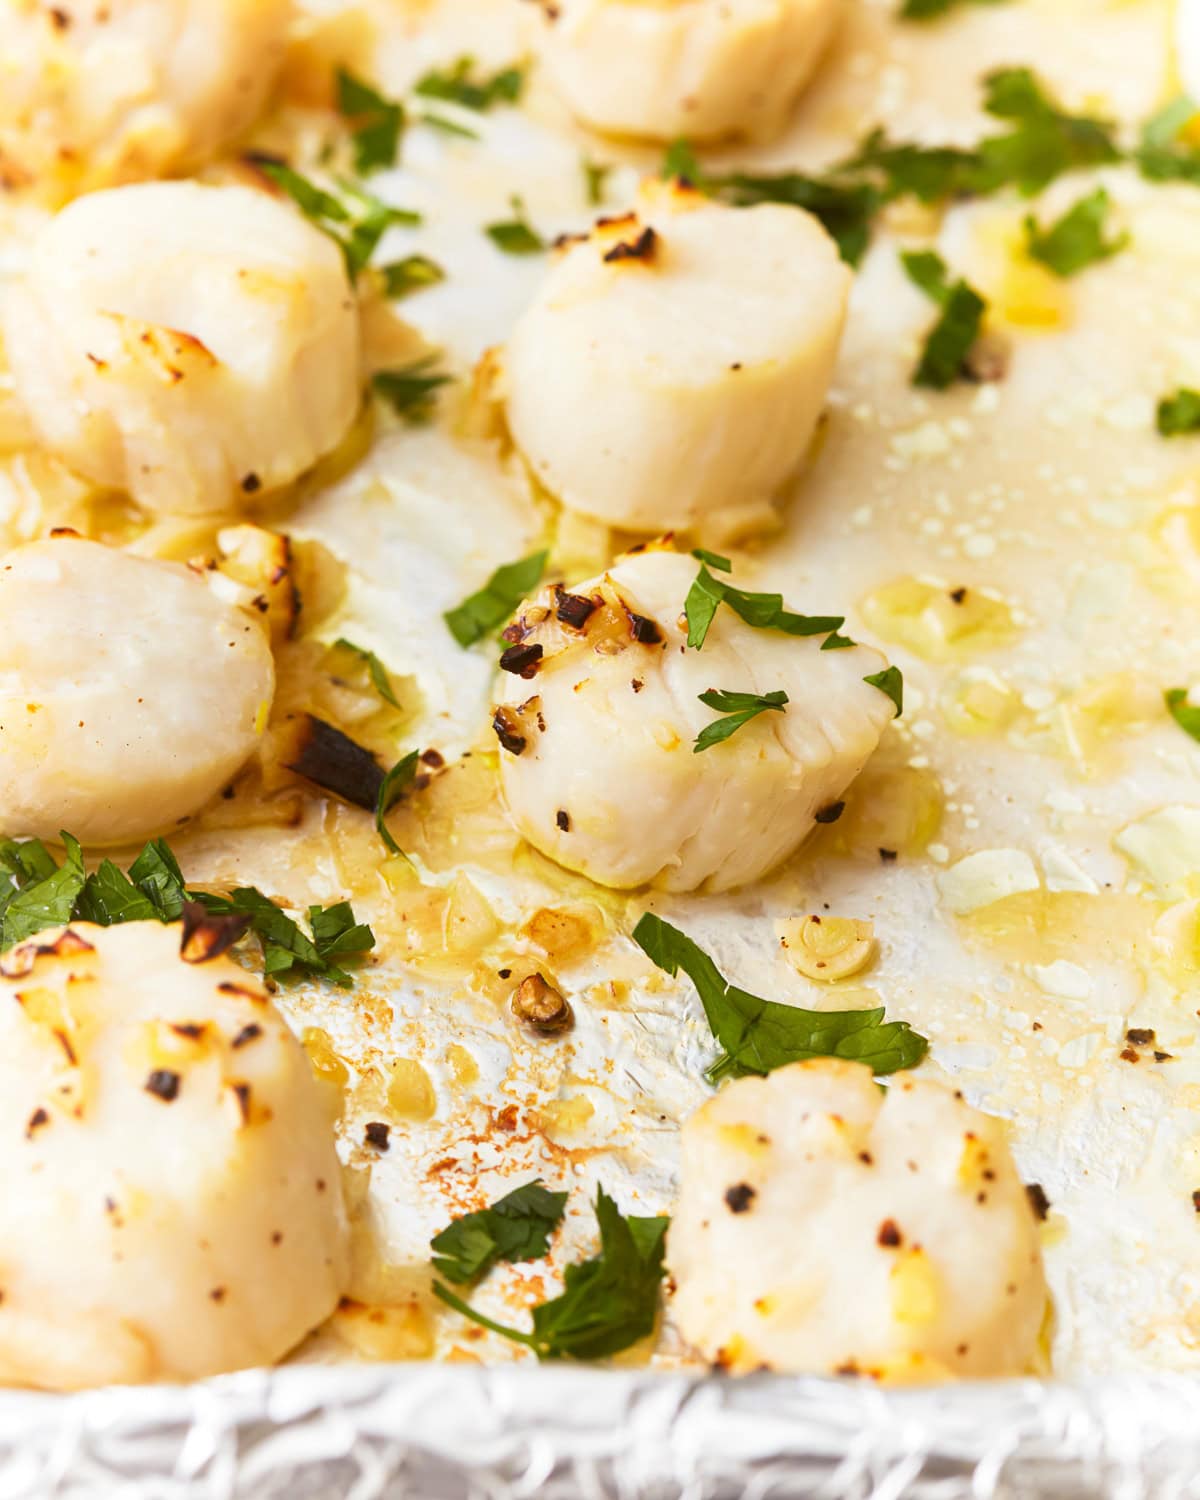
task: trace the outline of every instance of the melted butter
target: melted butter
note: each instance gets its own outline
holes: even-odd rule
[[[951,660],[993,650],[1011,641],[1017,632],[1011,609],[1003,600],[980,590],[944,586],[912,576],[895,580],[872,591],[860,602],[859,611],[871,631],[886,641],[902,645],[918,655],[932,661]]]

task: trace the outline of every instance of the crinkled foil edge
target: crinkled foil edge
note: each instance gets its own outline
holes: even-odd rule
[[[1131,1377],[1074,1386],[1033,1381],[886,1392],[857,1382],[761,1377],[738,1380],[553,1367],[426,1366],[308,1367],[249,1372],[196,1386],[109,1390],[64,1398],[13,1392],[0,1396],[0,1498],[135,1496],[163,1500],[265,1500],[370,1500],[407,1495],[426,1500],[477,1500],[538,1495],[539,1500],[668,1500],[776,1500],[789,1495],[840,1500],[1069,1500],[1100,1495],[1118,1500],[1175,1500],[1200,1495],[1200,1382],[1184,1377]]]

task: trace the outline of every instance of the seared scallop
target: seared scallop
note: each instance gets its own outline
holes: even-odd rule
[[[249,188],[178,182],[125,187],[79,199],[56,216],[33,242],[27,276],[8,292],[2,325],[18,393],[42,441],[69,466],[96,484],[123,491],[151,511],[179,514],[219,512],[292,481],[341,440],[354,419],[360,398],[358,311],[338,248],[287,204]]]
[[[107,929],[84,923],[34,939],[0,958],[0,1381],[58,1390],[117,1382],[190,1380],[280,1359],[335,1308],[347,1270],[347,1234],[332,1130],[306,1057],[258,981],[226,956],[204,957],[225,939],[201,929],[181,951],[182,927],[139,922]]]
[[[605,132],[664,140],[682,136],[699,141],[736,135],[766,138],[781,131],[800,92],[812,76],[843,8],[842,0],[552,0],[543,0],[540,51],[549,72],[572,112],[585,123]]]
[[[1003,1122],[977,1112],[942,1084],[898,1073],[882,1091],[863,1064],[821,1058],[783,1068],[764,1078],[744,1078],[719,1091],[684,1126],[681,1195],[670,1233],[668,1259],[678,1289],[673,1306],[683,1335],[707,1358],[732,1371],[777,1370],[900,1380],[1016,1375],[1031,1368],[1047,1305],[1037,1218],[1010,1155]]]
[[[840,797],[876,747],[896,708],[885,692],[864,680],[885,667],[879,652],[860,646],[822,650],[829,631],[803,638],[749,626],[724,605],[716,611],[702,649],[688,648],[684,606],[699,564],[669,550],[653,549],[624,557],[605,574],[566,593],[548,588],[523,607],[508,635],[515,640],[502,660],[508,669],[495,719],[504,794],[515,827],[542,853],[604,885],[623,888],[653,883],[670,890],[727,889],[758,878],[794,851],[813,828],[817,815]],[[699,697],[708,691],[787,696],[711,748],[696,749],[700,734],[722,717]]]
[[[282,60],[291,0],[55,0],[0,0],[0,171],[9,187],[33,186],[55,197],[195,166],[245,129],[261,110]]]
[[[502,356],[508,420],[514,439],[539,481],[568,507],[613,525],[645,533],[696,526],[729,533],[769,522],[779,488],[802,466],[821,412],[841,336],[851,276],[819,221],[799,209],[772,204],[737,210],[708,200],[688,188],[659,184],[644,189],[635,214],[599,223],[590,234],[567,244],[514,331]]]
[[[89,845],[125,843],[167,830],[196,812],[228,782],[255,750],[272,701],[275,676],[270,647],[260,616],[219,599],[202,576],[182,566],[134,557],[77,537],[63,536],[17,548],[0,558],[0,835],[54,837],[64,828]]]

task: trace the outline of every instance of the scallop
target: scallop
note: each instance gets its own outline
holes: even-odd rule
[[[1011,1157],[1002,1122],[977,1112],[943,1084],[898,1073],[882,1091],[863,1064],[820,1058],[787,1066],[764,1078],[744,1078],[724,1088],[688,1120],[683,1130],[681,1195],[670,1233],[668,1260],[678,1289],[673,1308],[683,1335],[709,1359],[735,1373],[759,1369],[901,1380],[1017,1375],[1034,1366],[1047,1303],[1037,1217]]]
[[[282,60],[291,8],[288,0],[91,0],[0,0],[0,173],[9,187],[33,187],[56,199],[93,188],[194,168],[247,128],[262,109]]]
[[[510,337],[502,362],[509,430],[537,479],[566,506],[611,525],[648,534],[703,525],[708,535],[730,535],[773,522],[776,494],[804,463],[823,405],[841,337],[851,276],[821,224],[801,209],[769,204],[741,210],[716,203],[683,186],[658,184],[645,187],[631,216],[601,221],[591,233],[567,244]]]
[[[812,77],[844,8],[840,0],[557,0],[544,4],[539,48],[548,72],[572,112],[584,123],[608,133],[663,140],[685,137],[699,142],[736,135],[768,138],[782,131],[802,90]]]
[[[683,611],[698,565],[694,560],[661,547],[627,555],[606,573],[565,593],[549,587],[521,609],[503,663],[509,667],[495,719],[504,796],[516,829],[542,853],[606,886],[626,888],[652,883],[670,890],[728,889],[756,879],[795,851],[813,827],[818,814],[836,802],[870,756],[896,709],[885,693],[865,680],[886,665],[877,651],[861,646],[822,650],[829,633],[803,638],[748,626],[725,605],[717,610],[702,649],[689,649]],[[787,706],[763,712],[723,742],[697,751],[697,737],[722,716],[699,697],[710,691],[787,695]]]
[[[63,827],[90,846],[126,843],[165,831],[195,813],[231,779],[256,749],[273,698],[274,668],[266,631],[257,614],[220,600],[202,576],[182,566],[132,556],[72,535],[21,546],[0,558],[0,834],[54,838]]]
[[[340,442],[356,416],[360,398],[360,337],[357,307],[338,248],[289,205],[247,187],[174,182],[129,186],[80,198],[57,215],[33,240],[26,277],[11,289],[3,306],[3,329],[18,395],[43,443],[70,467],[97,485],[126,492],[150,512],[190,515],[224,512],[293,480]]]
[[[60,1390],[117,1382],[189,1380],[279,1360],[334,1310],[347,1275],[347,1232],[333,1132],[305,1055],[257,980],[219,951],[224,938],[200,929],[183,945],[181,925],[138,922],[106,928],[84,923],[50,932],[8,952],[0,965],[0,1381]]]

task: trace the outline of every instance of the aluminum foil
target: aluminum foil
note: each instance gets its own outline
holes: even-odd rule
[[[249,1372],[196,1387],[97,1392],[70,1398],[11,1395],[0,1401],[0,1495],[4,1500],[136,1496],[141,1500],[382,1500],[480,1500],[533,1496],[543,1500],[779,1500],[800,1495],[812,1500],[1073,1500],[1180,1500],[1200,1493],[1200,1391],[1189,1379],[1162,1377],[1067,1385],[1031,1381],[904,1392],[845,1382],[758,1377],[738,1381],[554,1367],[519,1369],[395,1366],[364,1369],[293,1368]]]

